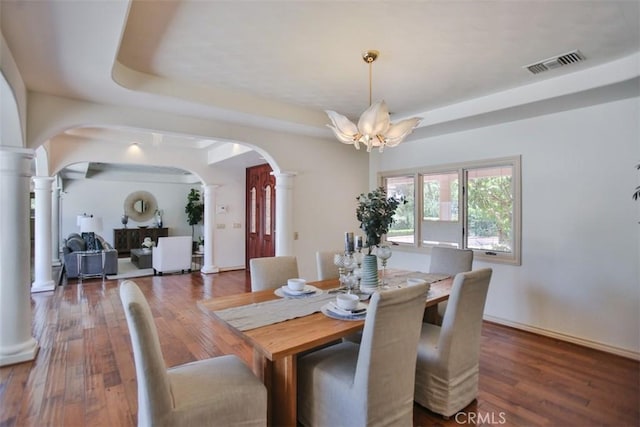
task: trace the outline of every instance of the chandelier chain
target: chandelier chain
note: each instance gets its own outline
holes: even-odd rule
[[[369,64],[369,106],[373,105],[372,104],[372,65],[373,61],[370,61]]]

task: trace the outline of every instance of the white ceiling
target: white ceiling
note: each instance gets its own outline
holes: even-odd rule
[[[74,0],[28,1],[0,1],[1,30],[29,90],[116,105],[141,107],[277,129],[283,129],[331,138],[324,109],[331,109],[356,118],[368,105],[368,68],[361,58],[361,52],[373,48],[382,52],[373,66],[373,100],[385,99],[395,118],[416,115],[427,117],[435,109],[582,70],[634,54],[640,50],[640,1],[558,1],[554,0],[516,1],[212,1],[137,1],[113,0],[82,2]],[[588,58],[583,62],[534,75],[522,67],[578,48]]]

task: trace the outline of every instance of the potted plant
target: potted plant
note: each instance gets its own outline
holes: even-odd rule
[[[185,212],[187,215],[187,219],[188,223],[192,228],[192,240],[193,240],[195,232],[194,226],[202,221],[204,214],[204,205],[201,199],[200,193],[195,189],[192,188],[189,193],[187,197],[188,201],[185,207]],[[196,245],[195,240],[192,244]]]
[[[388,198],[384,187],[380,187],[366,194],[362,193],[357,197],[358,203],[356,214],[358,221],[360,221],[360,227],[364,232],[366,237],[365,246],[368,247],[368,251],[363,258],[363,269],[362,274],[361,287],[367,287],[374,288],[378,286],[377,262],[377,258],[372,252],[373,248],[379,245],[383,236],[389,231],[389,227],[394,223],[394,215],[398,206],[407,202],[402,198],[396,198],[392,197]]]

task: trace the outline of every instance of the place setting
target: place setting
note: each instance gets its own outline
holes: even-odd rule
[[[308,284],[306,280],[302,278],[292,278],[287,280],[287,284],[275,289],[274,294],[279,297],[284,298],[303,298],[320,295],[324,292],[320,289]]]
[[[328,317],[340,320],[365,320],[368,305],[360,301],[360,297],[358,295],[350,293],[341,293],[336,295],[335,299],[328,302],[321,307],[321,312]]]

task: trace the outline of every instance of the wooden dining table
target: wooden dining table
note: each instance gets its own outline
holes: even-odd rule
[[[272,426],[296,426],[297,414],[297,357],[302,353],[326,345],[363,329],[364,320],[340,320],[328,317],[320,312],[244,331],[239,330],[216,315],[216,311],[279,299],[272,289],[245,293],[199,301],[198,306],[253,348],[253,371],[263,381],[268,391],[268,417]],[[433,312],[437,312],[437,304],[448,299],[451,289],[452,277],[432,283],[426,300],[425,311],[425,320],[433,316]],[[312,282],[308,284],[325,291],[335,289],[340,285],[337,279]],[[400,275],[417,273],[394,270],[391,274]]]

